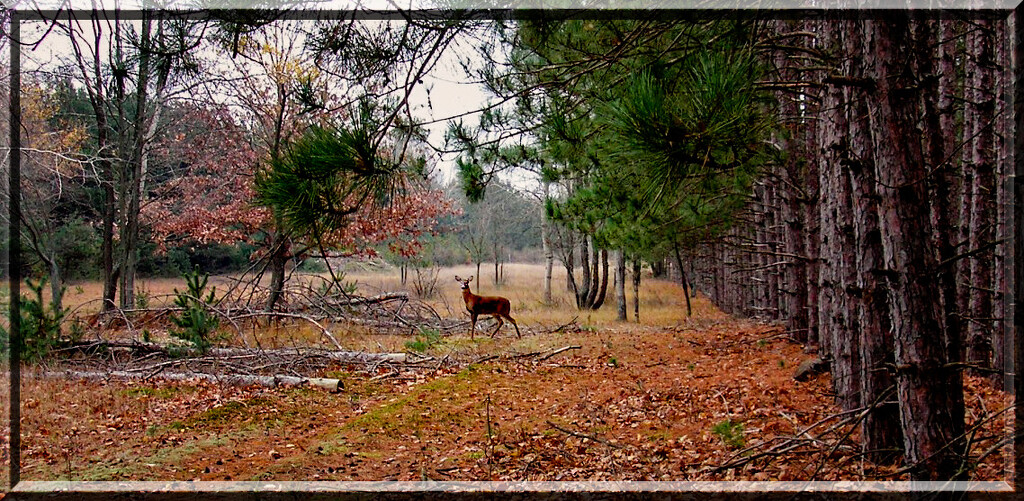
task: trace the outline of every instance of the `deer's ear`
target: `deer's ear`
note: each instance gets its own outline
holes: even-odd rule
[[[462,281],[460,277],[459,276],[455,276],[455,280],[460,282]]]
[[[471,276],[467,279],[466,280],[467,282],[471,282],[472,281],[474,277],[472,276]]]

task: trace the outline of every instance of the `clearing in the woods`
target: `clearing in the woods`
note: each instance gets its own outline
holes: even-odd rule
[[[490,324],[481,321],[475,341],[464,330],[439,337],[383,334],[333,324],[332,329],[341,344],[352,350],[423,353],[415,366],[341,363],[304,375],[339,378],[344,386],[338,393],[310,387],[273,388],[153,378],[142,381],[69,379],[39,376],[63,367],[55,361],[25,370],[22,394],[23,480],[679,480],[902,479],[898,465],[872,465],[857,450],[856,413],[840,414],[834,405],[827,372],[798,383],[792,378],[796,366],[813,357],[778,327],[724,316],[701,296],[694,298],[694,316],[687,318],[681,287],[670,282],[645,278],[641,288],[640,324],[633,317],[631,289],[629,322],[614,321],[614,296],[599,312],[577,312],[557,276],[555,306],[540,303],[541,267],[520,265],[504,267],[504,285],[496,288],[488,275],[473,292],[507,296],[524,335],[518,340],[508,325],[493,339],[478,332],[489,332]],[[990,447],[1013,426],[1000,412],[1011,400],[981,378],[967,377],[968,427],[977,424],[974,456],[981,460],[971,477],[982,480],[1006,480],[1008,451]],[[467,319],[454,275],[471,275],[477,270],[464,267],[439,271],[436,284],[440,294],[429,301],[442,317]],[[296,322],[258,333],[269,347],[310,338],[309,327]],[[348,273],[360,282],[361,292],[392,290],[398,286],[379,273]],[[156,281],[144,285],[154,298],[180,284]],[[83,304],[93,290],[83,285],[76,290]]]

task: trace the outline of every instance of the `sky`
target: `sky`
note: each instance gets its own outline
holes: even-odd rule
[[[431,144],[439,147],[443,145],[443,139],[449,118],[460,116],[480,109],[489,97],[482,85],[470,81],[457,62],[457,56],[467,54],[472,48],[464,41],[453,45],[457,51],[447,53],[410,97],[414,110],[414,116],[429,123],[427,127]],[[39,69],[52,68],[53,64],[72,53],[67,37],[57,31],[47,33],[41,44],[25,47],[22,51],[22,71],[29,72]],[[22,41],[30,43],[39,40],[47,30],[44,22],[24,22],[22,26]],[[442,182],[450,182],[455,176],[455,155],[449,154],[440,159],[437,165]],[[467,125],[475,124],[477,119],[473,114],[463,118]]]

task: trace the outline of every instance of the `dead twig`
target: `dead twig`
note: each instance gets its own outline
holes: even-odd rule
[[[583,347],[579,345],[570,345],[556,350],[544,356],[539,358],[540,362],[546,360],[556,355],[569,350],[581,349]]]
[[[601,438],[581,433],[561,427],[549,420],[548,419],[547,424],[557,430],[572,436],[583,439],[586,439],[603,444],[613,448],[622,448],[622,446],[615,444]]]

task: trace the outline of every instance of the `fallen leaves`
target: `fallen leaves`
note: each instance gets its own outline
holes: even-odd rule
[[[758,343],[775,332],[769,327],[730,321],[678,332],[634,327],[615,332],[581,333],[573,340],[582,348],[564,354],[557,368],[539,360],[503,359],[461,370],[420,372],[383,380],[348,378],[345,393],[220,386],[203,381],[150,383],[75,381],[73,391],[24,405],[23,445],[26,476],[37,479],[88,478],[119,479],[191,479],[360,480],[746,480],[895,478],[896,468],[870,465],[856,454],[856,430],[837,425],[827,373],[803,382],[793,382],[791,368],[810,355],[779,337]],[[1010,414],[999,412],[1013,401],[980,378],[965,377],[969,406],[968,425],[978,424],[980,438],[1005,435]],[[1001,479],[1010,450],[995,447],[975,470],[975,479]],[[719,422],[735,423],[743,445],[730,445],[712,431]],[[31,393],[43,395],[54,382],[32,381]],[[995,443],[979,443],[978,457]],[[614,356],[617,366],[606,364]]]

